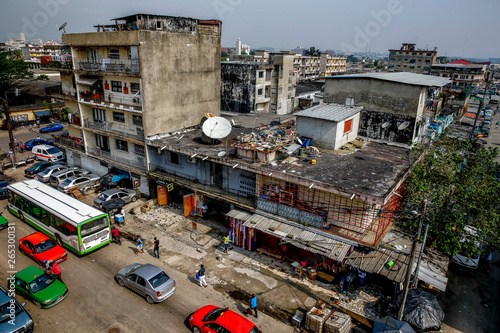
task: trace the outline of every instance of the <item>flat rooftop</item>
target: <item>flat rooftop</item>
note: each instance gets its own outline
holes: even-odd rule
[[[189,155],[197,154],[197,158],[202,159],[206,158],[229,165],[238,163],[240,168],[246,167],[257,172],[281,172],[288,175],[302,178],[312,182],[319,182],[333,186],[338,189],[348,193],[356,192],[378,197],[385,197],[394,186],[406,173],[410,164],[407,157],[408,149],[392,145],[358,140],[347,144],[341,149],[335,151],[311,147],[303,148],[303,156],[299,158],[297,141],[291,141],[276,148],[279,156],[276,160],[269,162],[264,162],[226,155],[232,144],[239,143],[241,137],[253,133],[269,132],[277,126],[270,126],[271,122],[279,119],[282,128],[291,135],[295,130],[295,119],[293,115],[288,115],[279,117],[267,114],[233,114],[223,113],[222,115],[234,124],[231,133],[217,144],[210,145],[202,142],[202,132],[201,127],[160,138],[150,139],[148,144],[161,148],[165,148]],[[316,164],[311,163],[314,158]]]
[[[394,82],[411,85],[434,87],[441,87],[452,82],[449,78],[405,72],[396,72],[392,73],[378,72],[374,72],[370,73],[359,74],[345,75],[341,75],[330,77],[325,77],[325,79],[333,80],[350,79],[371,79]]]

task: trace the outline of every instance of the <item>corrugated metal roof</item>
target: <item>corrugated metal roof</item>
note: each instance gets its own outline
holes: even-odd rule
[[[251,218],[244,223],[244,226],[256,229],[279,238],[285,242],[306,250],[323,255],[327,257],[341,262],[345,257],[349,250],[351,245],[342,242],[336,239],[327,237],[320,235],[301,226],[294,226],[292,222],[288,223],[270,218],[259,214],[254,214]]]
[[[342,121],[360,112],[364,107],[347,107],[343,105],[335,104],[322,104],[297,113],[296,116],[299,117],[307,117],[311,118],[322,119],[331,121],[338,122]]]
[[[419,74],[412,73],[406,72],[396,72],[394,73],[370,73],[347,75],[342,75],[330,77],[325,77],[325,79],[339,79],[362,78],[368,78],[380,80],[396,82],[405,84],[422,86],[441,87],[452,82],[450,79],[436,76]]]
[[[244,210],[241,210],[234,208],[232,210],[225,214],[226,216],[231,217],[232,217],[239,220],[246,221],[252,217],[253,215],[253,213],[248,212]]]

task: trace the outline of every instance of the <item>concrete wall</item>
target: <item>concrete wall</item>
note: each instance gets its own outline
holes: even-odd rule
[[[101,46],[124,46],[139,45],[139,31],[116,31],[112,32],[106,32],[98,33],[94,32],[90,33],[85,33],[63,34],[62,36],[63,44],[67,44],[73,47],[78,46],[83,46],[87,47],[94,46],[96,47]]]
[[[282,54],[272,54],[271,60],[274,65],[274,70],[272,83],[271,104],[271,111],[279,115],[291,113],[293,110],[293,104],[295,93],[296,77],[294,73],[294,68],[293,64],[294,60],[294,55]]]
[[[242,113],[248,113],[255,112],[255,106],[257,89],[256,85],[258,65],[253,63],[242,63],[222,62],[221,67],[221,110]],[[263,86],[258,88],[264,89],[265,87]]]
[[[359,135],[361,136],[379,140],[408,144],[413,140],[416,117],[401,115],[364,110],[362,110],[359,129]],[[406,129],[400,130],[397,127],[406,121],[410,121],[410,125]],[[388,127],[382,129],[382,125],[386,122],[390,123]]]
[[[199,123],[205,113],[220,114],[220,35],[190,34],[155,31],[140,31],[139,57],[143,87],[143,121],[145,136],[169,132],[196,125]]]

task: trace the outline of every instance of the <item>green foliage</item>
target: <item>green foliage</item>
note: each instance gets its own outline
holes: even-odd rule
[[[440,56],[436,58],[437,61],[438,59],[441,64],[445,64],[449,63],[449,59],[445,56]]]
[[[308,56],[320,56],[321,54],[320,50],[315,48],[316,47],[310,47],[310,49],[306,51],[305,55]]]
[[[19,52],[8,51],[0,52],[0,96],[4,97],[5,92],[15,87],[18,81],[23,80],[30,79],[33,77],[33,73],[29,71],[29,67],[27,63],[23,60]]]
[[[223,57],[222,56],[221,61],[227,61],[227,57]]]
[[[408,211],[415,210],[422,213],[425,201],[427,205],[423,217],[425,221],[430,223],[428,238],[428,244],[437,248],[448,255],[462,250],[471,255],[476,250],[475,241],[481,239],[495,247],[500,247],[500,221],[499,217],[500,203],[500,183],[496,178],[496,174],[500,167],[494,160],[498,153],[498,148],[477,147],[468,141],[462,141],[441,135],[440,139],[424,152],[424,147],[418,147],[412,150],[409,157],[414,158],[421,156],[422,160],[416,165],[408,179],[406,187],[407,192],[406,201]],[[419,224],[416,220],[403,217],[400,221],[402,228],[413,232]],[[478,230],[477,236],[470,236],[465,243],[459,242],[463,238],[465,226],[472,226]]]
[[[49,80],[49,76],[45,74],[40,74],[39,76],[38,74],[37,80]]]
[[[363,66],[366,68],[374,68],[376,67],[372,64],[368,64],[370,63],[366,64]]]

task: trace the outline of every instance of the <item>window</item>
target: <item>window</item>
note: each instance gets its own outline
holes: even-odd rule
[[[263,94],[263,89],[258,89],[258,94],[259,96]]]
[[[140,276],[138,276],[137,279],[137,284],[139,284],[141,286],[145,287],[146,285],[146,283],[144,279]]]
[[[112,87],[112,91],[117,92],[122,92],[122,82],[120,81],[111,81]]]
[[[178,166],[179,162],[179,155],[177,153],[170,151],[170,162],[173,164],[177,164]]]
[[[162,21],[157,21],[156,24],[156,28],[158,29],[162,29]]]
[[[134,94],[135,94],[140,91],[140,85],[139,83],[135,83],[131,82],[130,85],[131,93]]]
[[[263,78],[264,76],[264,71],[259,71],[258,76],[259,78]]]
[[[124,123],[125,122],[125,118],[124,113],[120,112],[113,112],[113,121],[118,122]]]
[[[116,139],[116,147],[119,151],[120,150],[128,152],[128,148],[127,141],[121,140],[120,139]]]
[[[136,115],[132,115],[132,121],[133,125],[139,126],[143,126],[142,117],[143,116]]]
[[[99,147],[100,150],[108,152],[110,151],[109,140],[110,139],[106,136],[104,136],[97,134],[95,134],[96,142],[96,146]]]
[[[134,153],[137,155],[141,156],[145,156],[145,150],[144,146],[136,144],[134,144]],[[140,177],[135,177],[138,178]]]
[[[100,122],[98,123],[105,122],[106,122],[106,110],[103,109],[93,108],[93,118],[94,122]]]
[[[108,57],[111,59],[118,59],[120,58],[119,53],[119,49],[109,49],[109,52]]]
[[[344,134],[345,134],[351,131],[352,129],[352,119],[348,120],[346,120],[344,124]]]

